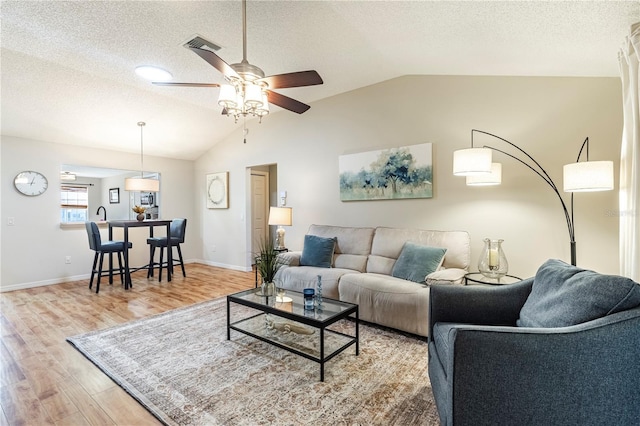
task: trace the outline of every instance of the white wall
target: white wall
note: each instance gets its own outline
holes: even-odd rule
[[[247,201],[246,167],[277,163],[279,190],[288,190],[288,206],[293,207],[293,226],[287,229],[286,241],[290,249],[301,249],[304,234],[311,223],[351,226],[384,226],[447,230],[466,230],[471,234],[473,269],[485,237],[505,239],[503,246],[511,266],[510,273],[523,277],[532,276],[543,261],[550,258],[570,259],[567,226],[557,197],[539,177],[515,161],[497,153],[494,159],[503,163],[503,185],[496,187],[473,188],[465,186],[464,179],[452,175],[453,150],[470,147],[470,129],[475,128],[496,134],[520,146],[536,158],[551,175],[558,186],[562,188],[562,165],[573,162],[585,137],[591,138],[591,160],[614,160],[617,177],[622,124],[620,83],[618,78],[569,78],[406,76],[313,103],[311,109],[301,116],[284,111],[267,116],[260,125],[254,120],[248,122],[249,134],[244,145],[241,129],[196,161],[196,209],[201,215],[203,258],[213,264],[242,269],[248,268]],[[348,202],[339,201],[338,158],[341,154],[433,142],[434,174],[434,197],[430,199]],[[606,273],[618,273],[618,219],[613,213],[617,208],[617,191],[577,194],[575,218],[579,265]],[[205,202],[205,174],[229,170],[230,208],[225,210],[207,210]],[[478,138],[476,142],[507,148],[503,142]],[[283,94],[295,97],[295,90],[282,90]]]
[[[2,256],[1,283],[3,291],[37,285],[49,284],[83,278],[90,273],[93,255],[89,249],[85,227],[73,229],[61,229],[59,221],[59,177],[61,164],[73,164],[134,170],[139,167],[139,155],[30,140],[2,135],[0,150],[1,154],[1,213],[0,226],[2,230],[1,252]],[[185,260],[198,259],[202,250],[197,217],[192,210],[195,202],[193,162],[145,156],[145,169],[161,172],[162,217],[168,219],[183,217],[188,219],[186,240],[182,250]],[[49,182],[49,188],[43,195],[36,197],[27,197],[18,193],[13,186],[13,180],[16,174],[24,170],[35,170],[44,174]],[[145,227],[130,230],[134,246],[131,253],[132,265],[146,264],[148,259],[148,247],[145,242],[149,232]],[[115,218],[115,213],[108,201],[108,185],[102,189],[103,203],[107,210],[108,217]],[[128,193],[120,188],[121,205],[128,205]],[[7,221],[9,217],[15,218],[15,226],[8,226]],[[65,264],[65,256],[71,256],[72,264]],[[107,239],[107,228],[102,230],[102,237]],[[89,212],[92,219],[96,219],[95,210]]]

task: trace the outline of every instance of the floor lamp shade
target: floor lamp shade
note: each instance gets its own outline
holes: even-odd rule
[[[471,148],[467,149],[457,150],[453,152],[453,174],[457,176],[469,176],[481,174],[487,174],[491,172],[492,158],[492,151],[488,148]]]
[[[141,177],[139,178],[125,178],[125,190],[128,191],[157,192],[159,192],[159,180],[155,179],[146,179]]]
[[[588,161],[584,162],[580,162],[564,165],[563,170],[563,186],[564,192],[591,192],[612,190],[614,188],[613,167],[613,162],[609,161]]]
[[[466,185],[471,186],[486,186],[501,185],[502,167],[501,163],[491,163],[491,173],[486,174],[482,174],[472,175],[466,176]]]

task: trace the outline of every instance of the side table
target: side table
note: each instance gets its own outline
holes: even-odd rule
[[[260,261],[260,257],[256,256],[254,260],[255,262],[255,288],[259,287],[258,286],[258,270],[257,266]],[[282,253],[290,251],[287,249],[289,248],[281,248],[283,249],[274,248],[274,251],[278,253]]]
[[[480,272],[473,272],[465,275],[464,278],[464,284],[467,285],[479,284],[492,285],[503,285],[512,284],[523,280],[519,277],[511,275],[506,275],[500,278],[493,279],[486,277]]]

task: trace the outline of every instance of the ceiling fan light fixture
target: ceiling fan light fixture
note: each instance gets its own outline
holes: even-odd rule
[[[218,104],[228,110],[235,108],[237,105],[237,95],[236,88],[232,85],[226,84],[220,86],[220,92],[218,100]]]
[[[262,91],[260,86],[250,83],[245,84],[245,88],[244,105],[250,109],[255,108],[262,106]]]
[[[153,66],[143,65],[145,66],[139,66],[135,68],[136,74],[145,79],[151,81],[170,81],[174,78],[171,73],[161,68]]]
[[[268,99],[266,91],[262,91],[262,104],[260,107],[256,108],[256,114],[261,118],[269,114],[269,106]]]

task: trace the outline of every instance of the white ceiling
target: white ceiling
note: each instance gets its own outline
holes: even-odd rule
[[[158,65],[172,72],[175,82],[222,82],[220,73],[181,45],[197,33],[223,47],[217,53],[230,64],[242,60],[241,2],[236,1],[1,1],[2,134],[59,143],[83,145],[129,152],[139,152],[139,121],[145,121],[145,154],[194,160],[235,129],[233,119],[220,115],[216,88],[178,88],[153,86],[133,73],[137,65]],[[314,69],[325,79],[322,86],[278,90],[283,94],[311,104],[320,99],[404,75],[427,74],[458,75],[567,76],[618,76],[617,53],[632,23],[640,21],[640,1],[463,1],[249,1],[247,8],[248,34],[248,60],[263,69],[267,75]],[[295,114],[272,106],[272,114]]]

